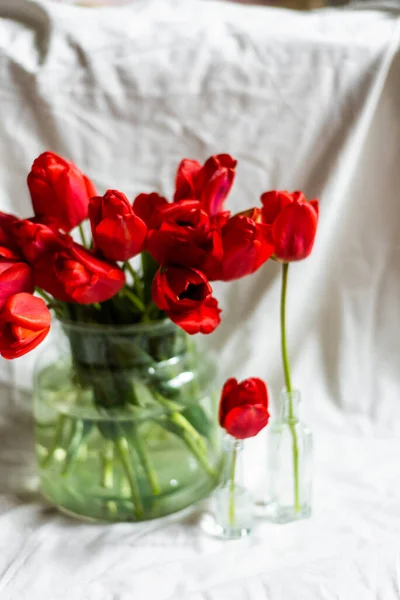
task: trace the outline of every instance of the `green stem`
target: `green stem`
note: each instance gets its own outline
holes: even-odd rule
[[[57,419],[56,429],[53,443],[47,455],[40,465],[43,469],[47,468],[53,457],[56,450],[60,447],[62,438],[64,431],[64,425],[67,419],[66,415],[62,414]]]
[[[181,413],[182,406],[175,402],[164,397],[153,388],[151,390],[154,396],[159,403],[170,411],[167,418],[182,431],[182,438],[186,444],[206,471],[215,479],[218,479],[218,474],[215,469],[211,466],[208,460],[208,450],[207,445],[201,435],[197,430]]]
[[[49,310],[53,309],[57,315],[58,317],[62,316],[63,312],[63,307],[61,303],[56,300],[48,294],[43,290],[39,288],[35,288],[36,293],[42,297],[45,301],[46,302],[49,309]]]
[[[236,473],[237,451],[237,444],[235,439],[233,447],[232,456],[232,460],[230,477],[229,500],[229,524],[232,529],[235,525],[236,518],[235,511],[235,481]]]
[[[153,389],[152,391],[158,402],[172,412],[168,415],[170,420],[185,431],[186,431],[188,435],[192,437],[194,441],[199,447],[204,454],[207,454],[207,446],[204,440],[195,427],[182,415],[180,411],[182,407],[175,402],[167,399]]]
[[[133,472],[131,457],[127,440],[123,437],[118,437],[115,441],[115,447],[119,455],[120,460],[130,487],[136,518],[140,520],[143,515],[143,508],[140,496],[139,488],[134,471]]]
[[[144,440],[141,439],[140,435],[136,432],[133,442],[137,453],[145,471],[150,485],[151,489],[153,495],[160,495],[161,489],[158,479],[157,474],[153,466],[149,456],[146,449]]]
[[[138,273],[137,272],[128,261],[126,263],[125,261],[123,268],[127,270],[130,274],[132,277],[134,284],[135,288],[137,291],[138,295],[142,301],[143,303],[144,299],[144,292],[143,283]]]
[[[43,290],[39,288],[35,288],[35,291],[49,304],[54,304],[54,298],[49,295]]]
[[[80,223],[79,226],[79,230],[81,239],[84,247],[87,248],[88,248],[87,240],[86,237],[82,223]]]
[[[129,288],[125,287],[121,292],[121,294],[125,295],[141,312],[145,312],[146,308],[141,299],[132,292]]]
[[[291,395],[292,390],[289,359],[287,348],[286,323],[286,302],[287,288],[288,274],[289,264],[285,262],[282,266],[282,278],[281,301],[281,342],[282,356],[286,389]]]
[[[188,447],[192,452],[197,459],[199,463],[204,469],[215,481],[218,477],[218,473],[213,468],[208,461],[207,457],[204,453],[198,446],[193,439],[193,437],[186,431],[182,431],[182,438]]]
[[[101,457],[102,465],[102,478],[101,482],[102,486],[106,489],[112,489],[114,482],[114,471],[113,467],[114,447],[114,443],[111,441],[106,441],[105,444],[104,451]]]
[[[287,348],[286,321],[286,301],[289,263],[284,263],[282,267],[281,309],[281,345],[284,374],[286,388],[289,398],[289,427],[291,432],[293,445],[293,464],[294,486],[294,506],[295,512],[300,512],[299,478],[299,467],[298,444],[296,428],[296,420],[294,417],[293,408],[292,387],[290,370],[290,366]]]
[[[90,421],[77,420],[75,422],[71,438],[68,442],[68,448],[63,463],[61,474],[64,478],[69,474],[70,468],[73,463],[84,446],[83,445],[90,435],[92,431],[93,426]]]

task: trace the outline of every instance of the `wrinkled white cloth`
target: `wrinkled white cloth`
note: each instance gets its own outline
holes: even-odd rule
[[[46,1],[0,0],[0,209],[29,217],[30,207],[25,178],[34,157],[47,148],[73,159],[96,183],[100,191],[116,187],[129,195],[154,190],[171,195],[176,166],[182,157],[203,159],[217,152],[229,152],[239,160],[237,180],[228,205],[233,212],[253,206],[263,191],[273,188],[303,189],[308,197],[321,197],[321,224],[312,258],[290,267],[288,331],[294,381],[303,393],[307,416],[316,437],[316,469],[313,519],[281,527],[259,522],[251,539],[230,544],[211,540],[198,530],[195,513],[141,525],[91,526],[69,520],[46,507],[36,495],[17,492],[31,459],[31,424],[11,411],[16,385],[29,388],[32,365],[39,352],[11,363],[0,360],[0,378],[12,388],[4,389],[0,412],[0,600],[95,600],[190,599],[347,600],[399,599],[400,467],[399,337],[400,325],[400,167],[400,57],[400,14],[392,4],[382,11],[378,7],[298,13],[278,9],[196,0],[140,0],[125,8],[84,9]],[[221,328],[201,342],[218,353],[222,376],[261,376],[268,380],[275,399],[283,382],[279,357],[279,267],[272,261],[246,280],[214,286],[223,311]],[[262,477],[265,444],[262,436],[248,444],[248,481],[256,490]]]

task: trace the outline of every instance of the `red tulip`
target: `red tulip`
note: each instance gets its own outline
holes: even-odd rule
[[[240,383],[235,378],[230,378],[226,382],[223,388],[220,401],[219,416],[220,425],[232,436],[238,439],[244,439],[255,436],[267,425],[269,420],[268,403],[268,393],[266,385],[261,379],[255,378],[249,378]]]
[[[284,191],[271,191],[265,193],[261,196],[264,223],[271,225],[272,240],[274,244],[274,258],[283,262],[290,262],[304,259],[311,253],[315,238],[317,228],[319,212],[319,205],[318,200],[307,201],[303,193],[298,191],[291,194]]]
[[[75,243],[72,238],[68,235],[53,231],[47,226],[29,221],[20,221],[15,226],[15,235],[19,246],[28,263],[32,265],[35,285],[41,288],[59,300],[67,302],[74,302],[85,304],[102,302],[114,296],[125,285],[125,277],[123,271],[114,263],[100,259],[92,252]]]
[[[163,197],[156,193],[141,193],[135,199],[133,205],[133,209],[136,215],[142,219],[150,230],[159,226],[163,209],[168,206],[168,201]]]
[[[89,209],[89,214],[95,248],[101,251],[105,258],[115,261],[126,261],[141,252],[147,231],[147,227],[144,221],[135,214],[128,199],[123,193],[109,189],[103,197],[95,197],[90,200]]]
[[[164,265],[168,264],[185,266],[202,270],[208,276],[209,272],[214,271],[222,256],[222,248],[220,234],[221,216],[210,219],[209,215],[202,210],[198,200],[184,200],[176,203],[165,205],[161,211],[158,227],[150,231],[146,244],[146,249],[157,262]],[[228,219],[226,215],[224,222]]]
[[[70,236],[53,230],[46,225],[29,220],[18,220],[13,223],[12,230],[15,242],[19,249],[22,255],[29,264],[34,265],[42,255],[55,252],[60,249],[73,244],[73,240]]]
[[[220,272],[217,278],[226,281],[243,277],[254,272],[265,262],[270,258],[274,250],[270,235],[270,227],[261,223],[261,210],[257,209],[250,210],[236,215],[229,219],[222,229],[222,239],[223,255]]]
[[[0,310],[2,309],[9,297],[21,292],[33,293],[34,289],[32,271],[30,267],[26,264],[21,262],[3,261],[0,260]]]
[[[153,301],[160,309],[165,311],[170,319],[190,334],[202,333],[207,334],[212,332],[220,322],[220,310],[216,301],[212,296],[212,289],[205,275],[198,270],[175,266],[170,267],[161,267],[157,272],[153,281],[152,290]]]
[[[21,254],[17,245],[15,241],[12,229],[14,223],[18,221],[18,218],[10,214],[0,212],[0,258],[11,260],[17,260],[21,258]]]
[[[88,215],[89,198],[96,195],[96,190],[93,184],[74,164],[51,152],[45,152],[36,159],[28,176],[27,181],[31,196],[34,212],[38,220],[43,223],[68,232],[81,223]]]
[[[215,216],[223,210],[223,204],[232,187],[235,176],[235,170],[237,162],[228,154],[221,154],[210,157],[203,166],[195,160],[184,159],[179,165],[176,177],[176,189],[174,197],[175,202],[186,199],[195,199],[199,200],[201,204],[201,208],[211,216]]]
[[[39,345],[47,335],[50,329],[51,315],[44,301],[27,293],[18,293],[9,298],[0,313],[0,355],[6,359],[13,359],[24,355]]]
[[[98,303],[106,301],[118,293],[125,284],[125,276],[122,270],[117,265],[98,258],[90,251],[86,250],[80,245],[73,243],[62,246],[55,251],[51,251],[42,255],[36,262],[34,266],[34,274],[35,284],[59,300],[84,304]]]

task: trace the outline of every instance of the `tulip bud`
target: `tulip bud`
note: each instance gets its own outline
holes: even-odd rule
[[[267,425],[269,420],[268,403],[268,391],[265,382],[257,378],[249,378],[240,383],[236,379],[232,378],[227,380],[223,388],[220,401],[219,416],[220,425],[232,436],[238,439],[243,439],[255,436]]]
[[[27,181],[31,196],[34,212],[38,221],[64,231],[68,232],[81,223],[88,215],[89,198],[96,195],[96,190],[93,184],[74,164],[51,152],[45,152],[36,159],[28,176]]]

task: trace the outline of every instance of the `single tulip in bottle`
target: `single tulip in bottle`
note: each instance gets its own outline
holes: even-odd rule
[[[222,481],[215,494],[214,501],[215,534],[223,538],[234,539],[248,535],[252,529],[253,511],[253,503],[251,494],[244,484],[244,472],[243,455],[244,439],[255,436],[267,425],[269,420],[267,387],[261,379],[251,378],[239,383],[233,377],[225,383],[221,396],[219,414],[219,422],[227,433],[224,442],[224,459]]]
[[[318,200],[307,201],[303,193],[299,191],[291,193],[284,191],[268,191],[261,196],[264,223],[271,227],[271,239],[274,245],[273,258],[282,263],[282,279],[280,312],[281,326],[281,347],[285,386],[281,397],[282,407],[281,425],[270,428],[270,457],[274,457],[269,464],[271,472],[271,487],[275,495],[271,514],[268,505],[266,516],[278,522],[285,522],[309,516],[311,512],[309,491],[311,484],[308,467],[312,446],[310,441],[312,436],[299,420],[297,411],[299,400],[299,393],[293,390],[287,345],[286,324],[286,303],[289,263],[302,260],[310,255],[313,247],[317,229],[319,210]],[[289,478],[291,490],[289,502],[286,490],[283,495],[275,490],[287,489],[279,483],[284,478]],[[286,432],[289,432],[291,441],[291,466],[287,460],[287,439]],[[285,456],[287,461],[281,459],[282,452]]]

